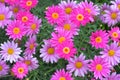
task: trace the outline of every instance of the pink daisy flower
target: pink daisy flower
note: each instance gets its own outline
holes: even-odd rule
[[[15,5],[15,4],[20,2],[20,0],[5,0],[6,3],[11,5]]]
[[[19,3],[17,3],[11,6],[10,7],[11,12],[12,11],[14,15],[13,15],[15,19],[18,12],[19,14],[19,11],[24,10],[20,7]]]
[[[31,21],[32,23],[33,18],[33,14],[31,14],[31,13],[27,11],[28,12],[24,11],[19,11],[16,17],[17,19],[21,21],[26,25],[28,25]]]
[[[94,72],[94,76],[96,79],[100,78],[98,79],[103,80],[103,77],[107,77],[110,73],[110,69],[111,67],[109,63],[99,56],[95,56],[93,60],[91,60],[91,62],[89,66],[90,69],[89,70],[93,72]]]
[[[111,5],[109,10],[106,10],[105,13],[107,13],[103,15],[105,18],[105,23],[109,24],[107,25],[109,26],[113,26],[117,23],[118,23],[119,20],[120,22],[120,12],[118,8],[116,7],[118,6],[112,5]]]
[[[116,74],[115,72],[113,73],[107,77],[102,80],[120,80],[120,74]]]
[[[73,74],[71,74],[67,72],[66,73],[64,69],[61,70],[57,70],[52,76],[50,80],[72,80],[74,79],[70,76]]]
[[[58,6],[53,6],[55,5],[48,7],[47,11],[45,12],[46,14],[46,18],[51,25],[56,24],[56,23],[59,24],[63,22],[65,18],[65,16],[64,11]]]
[[[109,40],[108,41],[109,38],[108,33],[107,35],[106,31],[100,30],[95,31],[97,32],[92,32],[92,35],[90,37],[90,44],[92,44],[92,46],[98,49],[99,48],[105,48]]]
[[[57,54],[61,57],[59,58],[65,58],[63,59],[68,60],[76,54],[77,52],[76,47],[75,49],[74,45],[72,41],[70,42],[65,42],[61,45],[57,46],[56,50]]]
[[[10,67],[6,64],[7,63],[1,60],[0,61],[0,77],[8,74],[9,68]]]
[[[13,66],[12,71],[13,73],[17,78],[22,79],[27,76],[28,72],[28,68],[26,64],[22,62],[16,62]]]
[[[20,6],[25,9],[27,10],[31,10],[30,9],[35,7],[37,5],[38,1],[39,0],[21,0],[20,2]]]
[[[76,1],[71,0],[73,1],[68,0],[66,1],[61,1],[61,3],[59,5],[64,11],[65,14],[70,15],[73,10],[74,8],[75,10],[77,3],[76,5]]]
[[[21,40],[22,38],[26,33],[24,24],[20,21],[19,20],[15,20],[11,22],[7,27],[6,31],[6,35],[9,35],[9,38],[12,38],[14,40],[18,39]]]
[[[6,8],[5,5],[0,5],[0,27],[3,28],[5,27],[3,26],[5,26],[11,22],[11,19],[10,18],[12,17],[12,13],[7,6]]]
[[[12,41],[13,42],[8,41],[6,42],[3,43],[3,45],[2,43],[0,47],[1,49],[0,53],[1,52],[0,56],[1,54],[1,59],[4,59],[4,61],[10,61],[10,63],[16,62],[20,57],[20,55],[22,51],[18,46],[18,44]]]
[[[32,56],[25,56],[22,58],[20,58],[20,61],[24,63],[28,66],[28,70],[31,71],[37,69],[39,66],[37,58],[35,58]]]
[[[77,26],[69,20],[67,20],[67,21],[62,23],[62,24],[55,27],[55,31],[59,33],[64,30],[67,32],[69,32],[70,36],[78,35],[78,32],[79,30]]]
[[[85,26],[90,20],[90,18],[89,20],[90,16],[87,11],[86,11],[83,9],[79,7],[77,8],[75,8],[71,14],[71,18],[70,16],[71,21],[79,27],[81,26],[79,25],[81,25]]]
[[[105,4],[102,4],[100,8],[101,8],[102,13],[106,13],[102,11],[109,10],[110,8],[110,7],[107,3],[103,3]]]
[[[94,3],[90,1],[89,3],[88,0],[85,0],[85,2],[81,1],[83,2],[80,2],[80,4],[78,4],[79,7],[87,11],[88,13],[89,15],[90,13],[90,19],[93,23],[94,19],[94,15],[95,16],[99,15],[100,10],[97,5],[94,5]]]
[[[37,44],[36,40],[36,36],[30,36],[30,37],[26,43],[25,45],[26,49],[25,50],[25,55],[28,55],[26,56],[30,55],[35,54],[36,48],[38,44]]]
[[[103,55],[101,57],[105,59],[103,60],[106,60],[111,66],[118,65],[118,64],[120,60],[120,47],[118,47],[118,43],[116,42],[114,42],[109,45],[111,46],[107,45],[105,49],[104,47],[104,51],[102,51],[99,53]]]
[[[33,21],[29,23],[27,27],[26,25],[26,35],[29,36],[35,35],[38,34],[40,29],[39,29],[41,26],[41,19],[38,19],[38,17],[34,16],[33,20],[31,20]]]
[[[111,28],[111,30],[109,31],[109,35],[113,41],[119,41],[120,37],[120,31],[119,27],[115,27]]]
[[[88,62],[90,61],[86,60],[85,61],[85,56],[82,54],[81,53],[79,57],[74,56],[76,57],[70,59],[69,62],[69,64],[67,66],[67,70],[71,72],[72,73],[73,71],[75,76],[80,76],[84,77],[85,75],[86,73],[87,75],[88,66]]]
[[[57,62],[59,58],[58,54],[56,52],[55,46],[54,48],[50,42],[50,40],[44,40],[44,45],[41,46],[44,47],[40,49],[40,54],[41,52],[40,56],[43,60],[44,61],[47,63],[51,62],[52,63]]]
[[[71,37],[72,37],[69,32],[67,32],[63,30],[60,30],[62,31],[58,31],[60,32],[58,33],[53,32],[51,35],[52,35],[52,37],[50,41],[51,42],[54,47],[55,45],[55,47],[60,45],[63,44],[63,43],[69,41],[67,42],[72,41]]]
[[[116,1],[111,1],[112,4],[118,7],[119,11],[120,9],[120,0],[114,0]]]
[[[105,23],[104,19],[105,21],[105,17],[102,15],[106,14],[105,11],[110,9],[110,6],[106,3],[105,3],[101,5],[103,6],[100,7],[101,12],[100,10],[101,14],[100,12],[100,20],[104,23]]]

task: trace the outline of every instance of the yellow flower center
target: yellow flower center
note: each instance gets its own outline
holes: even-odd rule
[[[19,34],[20,33],[20,29],[16,27],[13,29],[13,33],[15,34]]]
[[[19,69],[18,67],[18,73],[21,74],[24,72],[24,68],[20,67]]]
[[[112,19],[116,19],[117,17],[117,13],[113,12],[111,15],[111,17]]]
[[[54,19],[58,19],[59,18],[59,14],[55,12],[53,13],[52,14],[52,18]]]
[[[2,65],[0,65],[0,71],[4,70],[3,69]]]
[[[34,44],[30,44],[30,49],[31,51],[34,47]]]
[[[118,6],[118,7],[120,11],[120,3]]]
[[[14,50],[11,48],[10,47],[7,51],[8,54],[10,55],[14,54]]]
[[[59,43],[61,43],[65,41],[66,40],[65,37],[60,37],[58,40]]]
[[[72,8],[68,7],[65,9],[66,14],[70,14],[72,12]]]
[[[25,60],[25,64],[29,66],[31,63],[31,61],[29,60]]]
[[[19,10],[19,8],[15,7],[13,10],[14,13],[17,13]]]
[[[35,30],[37,26],[36,24],[32,24],[31,27],[32,30]]]
[[[64,29],[69,31],[71,28],[70,24],[65,24],[64,27]]]
[[[102,38],[100,37],[96,37],[95,40],[97,43],[101,43],[102,42]]]
[[[85,17],[81,14],[78,14],[76,18],[77,18],[78,21],[82,21],[84,18]]]
[[[4,14],[0,14],[0,21],[3,21],[5,19],[5,15]]]
[[[68,54],[70,53],[70,48],[68,47],[64,47],[63,49],[63,53]]]
[[[77,69],[82,68],[83,65],[82,62],[79,61],[75,63],[76,68],[79,68]]]
[[[27,22],[28,21],[28,17],[27,16],[23,16],[22,18],[22,22]]]
[[[0,0],[1,3],[4,3],[6,1],[4,0]]]
[[[118,37],[118,33],[117,32],[113,32],[112,35],[112,37],[117,38]]]
[[[109,50],[108,53],[109,56],[114,56],[115,52],[114,50]]]
[[[50,54],[54,54],[54,48],[48,48],[48,52],[47,50],[48,54],[52,55]]]
[[[91,10],[88,8],[84,9],[89,13],[91,13]]]
[[[31,6],[32,5],[32,1],[27,1],[26,4],[27,6]]]
[[[103,68],[101,64],[97,64],[96,66],[96,70],[99,71],[101,71]]]
[[[66,80],[66,78],[64,77],[60,77],[59,80]]]

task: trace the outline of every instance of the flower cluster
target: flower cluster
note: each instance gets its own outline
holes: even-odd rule
[[[44,45],[41,46],[44,47],[40,49],[40,57],[42,57],[43,61],[48,62],[46,63],[51,62],[51,63],[59,61],[57,60],[59,59],[63,59],[68,61],[68,64],[66,65],[66,69],[61,69],[56,71],[52,76],[50,80],[74,80],[74,79],[71,74],[75,75],[73,76],[85,77],[85,75],[89,73],[93,73],[93,79],[108,80],[112,78],[112,80],[119,80],[120,75],[112,72],[112,71],[114,68],[114,66],[118,65],[120,60],[120,42],[119,44],[120,36],[120,30],[118,26],[114,26],[120,21],[120,1],[116,0],[117,1],[111,1],[111,5],[104,4],[100,7],[94,4],[93,2],[85,0],[86,1],[81,1],[78,5],[76,1],[72,1],[68,0],[66,1],[61,1],[61,3],[57,5],[55,5],[49,6],[45,12],[46,16],[44,17],[47,19],[48,23],[54,26],[54,33],[53,31],[51,35],[52,37],[48,40],[44,40]],[[99,55],[95,55],[93,59],[86,59],[86,57],[84,54],[84,53],[79,54],[77,51],[77,49],[74,44],[74,37],[79,34],[78,33],[80,30],[81,26],[86,26],[87,24],[94,23],[95,21],[95,17],[99,17],[101,21],[109,26],[111,28],[108,30],[104,30],[100,29],[93,32],[92,32],[90,37],[89,38],[89,42],[88,42],[92,47],[96,49],[100,49]]]
[[[0,28],[6,31],[6,34],[9,38],[9,40],[8,40],[3,43],[1,43],[0,48],[0,77],[3,76],[8,75],[6,74],[11,73],[11,75],[22,80],[23,78],[27,76],[28,72],[29,72],[38,68],[39,64],[38,63],[37,57],[36,59],[33,54],[35,54],[36,48],[38,45],[36,41],[36,36],[39,32],[39,28],[41,27],[41,19],[40,19],[36,16],[35,16],[29,11],[37,5],[38,1],[39,0],[0,0]],[[22,50],[21,44],[22,46],[22,41],[24,38],[28,38],[25,45],[25,50]]]

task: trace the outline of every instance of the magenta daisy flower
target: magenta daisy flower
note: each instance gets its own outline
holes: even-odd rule
[[[0,76],[3,76],[8,74],[9,68],[10,67],[6,64],[7,63],[1,60],[0,61]]]
[[[70,15],[73,10],[74,8],[75,10],[77,3],[76,5],[76,1],[71,0],[73,1],[68,0],[66,1],[61,1],[61,3],[59,5],[64,11],[65,14]]]
[[[69,32],[62,30],[60,31],[58,32],[60,33],[56,33],[54,32],[50,35],[52,35],[52,37],[50,41],[51,42],[54,47],[55,45],[55,47],[60,45],[63,44],[63,43],[68,41],[68,42],[73,40],[71,39],[72,37]]]
[[[17,78],[22,79],[27,76],[28,72],[28,68],[26,64],[22,62],[16,62],[13,66],[12,71],[13,73]]]
[[[67,72],[66,73],[64,69],[61,70],[57,70],[52,76],[50,80],[73,80],[73,78],[71,76],[73,75]]]
[[[94,3],[90,1],[89,3],[88,0],[85,0],[85,2],[81,1],[83,2],[79,2],[81,3],[77,5],[88,12],[89,15],[90,13],[90,20],[93,21],[94,21],[94,16],[100,15],[99,14],[100,10],[97,5],[94,5]]]
[[[90,37],[90,44],[92,44],[92,46],[98,49],[99,48],[105,48],[108,42],[108,38],[109,39],[107,32],[106,34],[106,31],[100,30],[95,31],[97,32],[92,32],[92,35]]]
[[[89,20],[90,16],[87,11],[86,11],[83,9],[79,7],[77,8],[75,8],[71,14],[70,18],[73,23],[75,24],[79,27],[81,25],[85,26],[90,20],[90,18]]]
[[[12,17],[12,13],[7,6],[6,8],[5,5],[0,5],[0,27],[3,28],[5,27],[3,26],[5,26],[11,22],[11,19],[10,18]]]
[[[35,35],[38,34],[38,33],[40,29],[39,29],[41,26],[41,19],[38,19],[38,17],[34,16],[33,21],[28,24],[28,26],[26,26],[26,35],[29,36]]]
[[[20,2],[20,6],[25,9],[27,10],[31,10],[30,9],[35,7],[37,5],[38,1],[39,0],[21,0]]]
[[[79,30],[77,26],[69,20],[67,21],[62,23],[62,24],[55,27],[55,31],[59,33],[64,30],[67,32],[69,32],[70,36],[78,35],[78,32]]]
[[[48,7],[47,11],[45,12],[46,14],[46,18],[51,25],[56,24],[56,23],[59,24],[63,22],[65,18],[65,16],[64,11],[58,6],[53,6],[55,5]]]
[[[1,54],[1,59],[4,59],[6,61],[10,61],[10,63],[16,62],[20,57],[20,55],[22,51],[18,46],[18,44],[12,41],[13,42],[8,41],[6,42],[3,43],[3,45],[2,43],[0,47],[1,49],[0,53],[1,52],[0,56]]]
[[[102,77],[107,77],[110,73],[110,69],[111,67],[109,63],[99,56],[95,56],[93,60],[91,60],[91,62],[89,66],[90,69],[89,70],[93,72],[94,72],[94,76],[97,80],[99,78],[101,80],[104,78]]]
[[[6,3],[11,5],[15,5],[15,4],[20,2],[20,0],[5,0]]]
[[[82,54],[78,57],[74,56],[76,57],[72,58],[69,60],[69,64],[67,66],[67,70],[71,72],[74,72],[75,77],[76,76],[80,76],[84,77],[85,75],[86,73],[87,75],[88,66],[88,62],[90,61],[86,60],[85,61],[85,56]]]
[[[102,51],[99,53],[103,55],[101,57],[105,59],[103,60],[106,60],[109,64],[113,66],[118,64],[120,60],[120,47],[118,47],[118,43],[116,42],[114,42],[109,45],[111,46],[107,45],[105,49],[104,47],[104,51]]]
[[[28,23],[32,22],[33,18],[33,16],[30,12],[26,11],[28,12],[24,11],[20,11],[17,13],[17,17],[16,15],[17,20],[23,21],[22,22],[26,25],[28,25]]]
[[[111,30],[109,31],[109,35],[113,41],[119,41],[120,37],[120,31],[119,27],[115,27],[111,28]]]
[[[6,34],[10,36],[8,37],[11,38],[14,40],[18,39],[21,40],[22,38],[26,33],[24,24],[20,21],[19,20],[15,20],[13,21],[8,25],[6,30]]]
[[[113,26],[117,23],[118,23],[119,20],[120,22],[120,12],[118,8],[114,5],[111,5],[109,10],[106,10],[105,13],[107,13],[103,15],[105,18],[105,23],[109,24],[107,25],[109,26]]]
[[[102,80],[120,80],[120,74],[116,74],[115,72],[113,73],[107,77]]]
[[[55,46],[54,48],[50,42],[50,40],[44,40],[44,45],[41,46],[44,47],[40,49],[40,54],[41,52],[40,56],[43,60],[44,61],[48,63],[49,62],[53,63],[58,61],[59,57],[57,53],[56,54]]]
[[[25,56],[22,58],[20,58],[20,61],[24,63],[28,66],[28,70],[31,71],[37,69],[39,65],[38,66],[38,62],[37,58],[35,58],[32,56]]]
[[[76,54],[77,52],[76,47],[75,49],[74,45],[72,41],[70,42],[65,42],[61,45],[57,46],[56,50],[57,54],[61,57],[59,58],[65,58],[63,59],[68,60]]]
[[[35,54],[36,48],[38,44],[37,44],[36,40],[36,36],[30,36],[30,37],[26,43],[25,45],[26,49],[25,50],[25,55],[28,55],[26,56],[30,55]]]
[[[118,7],[119,11],[120,9],[120,0],[114,0],[116,1],[111,1],[112,4]]]

